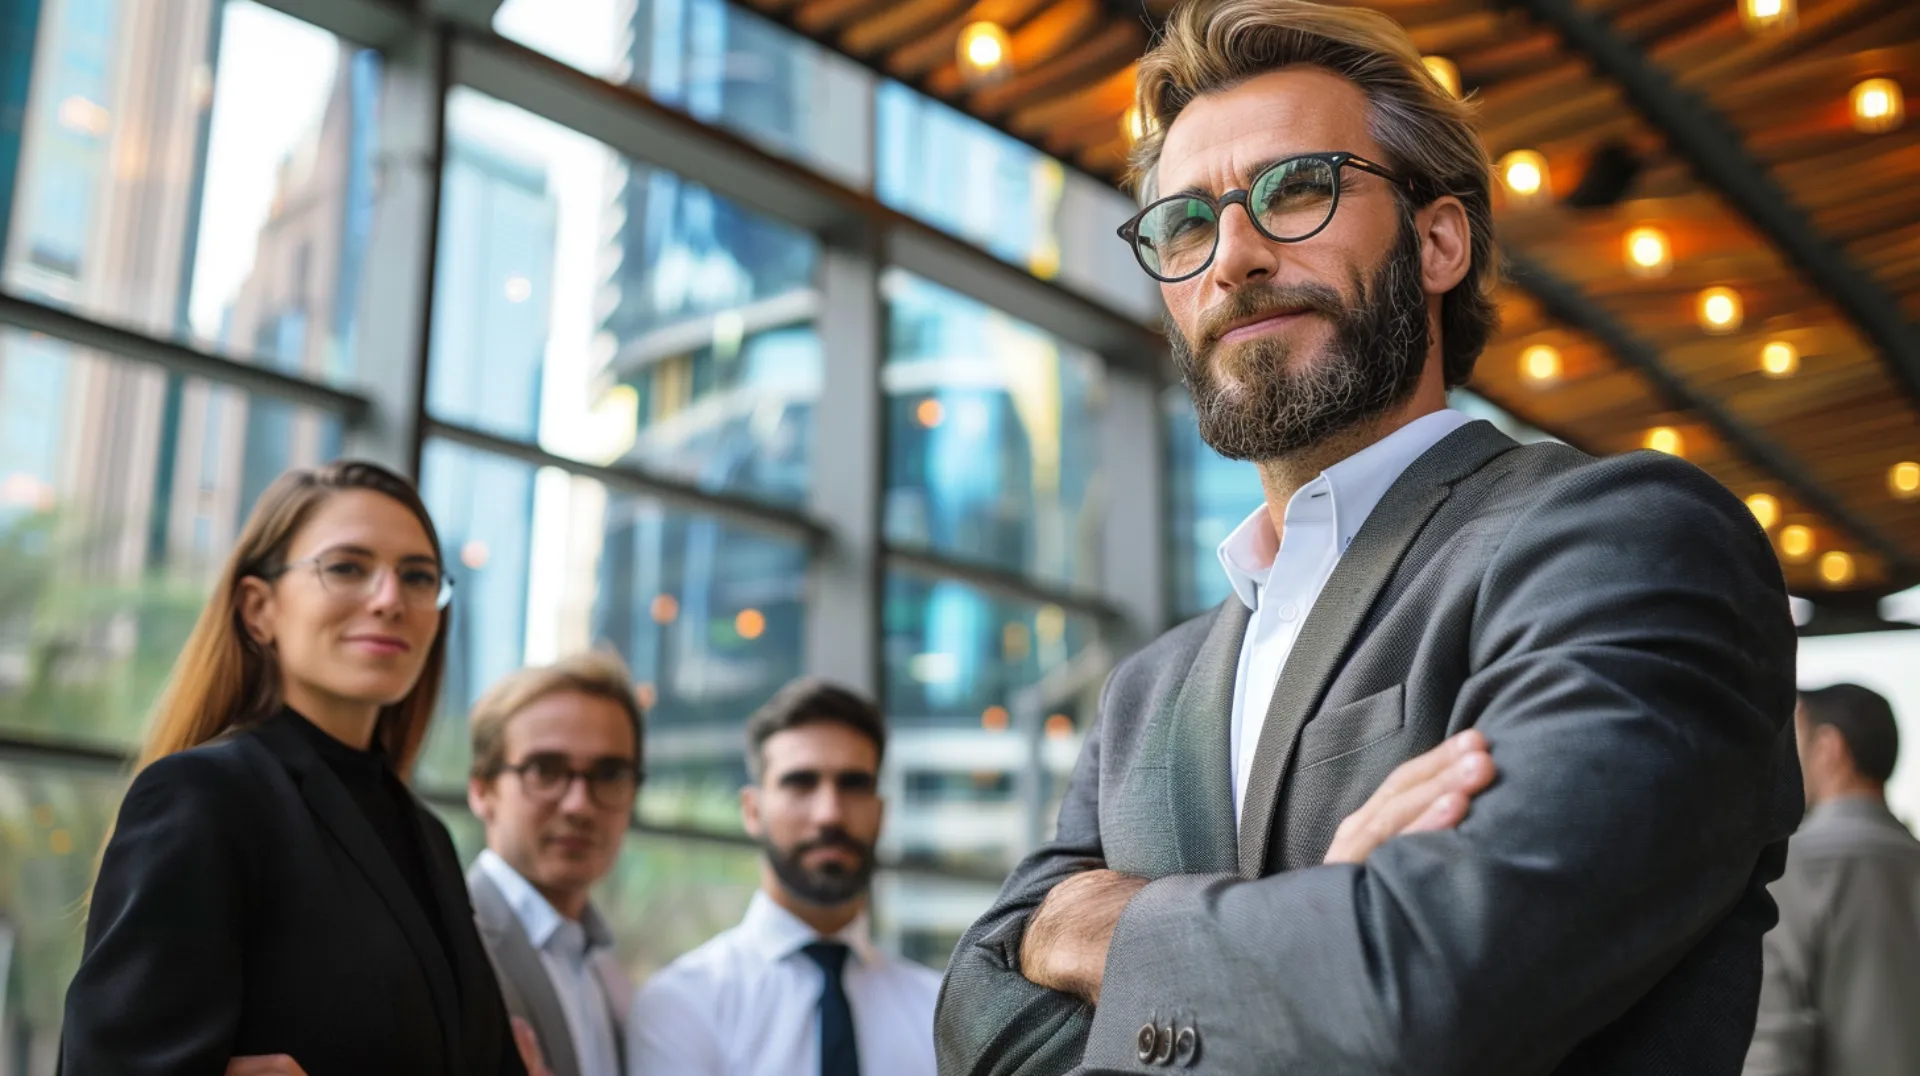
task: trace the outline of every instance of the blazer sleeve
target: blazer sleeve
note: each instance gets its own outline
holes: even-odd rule
[[[1134,1037],[1145,1022],[1190,1019],[1203,1033],[1196,1072],[1418,1072],[1426,1075],[1544,1072],[1643,997],[1759,881],[1780,868],[1763,850],[1791,830],[1783,738],[1792,716],[1795,641],[1778,562],[1753,518],[1725,489],[1686,463],[1642,453],[1596,463],[1554,479],[1477,561],[1484,566],[1454,725],[1476,724],[1486,734],[1500,775],[1457,829],[1389,840],[1363,864],[1318,866],[1252,880],[1228,876],[1174,876],[1152,882],[1129,903],[1114,936],[1086,1059],[1090,1067],[1135,1071]]]
[[[1093,1008],[1073,996],[1043,988],[1026,979],[1020,971],[1020,946],[1027,920],[1056,885],[1075,874],[1106,867],[1099,828],[1100,730],[1097,726],[1087,736],[1059,810],[1056,838],[1017,864],[991,908],[963,935],[949,962],[935,1013],[936,1055],[942,1076],[1055,1076],[1079,1066],[1093,1019]],[[1114,684],[1111,677],[1103,690],[1099,713],[1105,715]]]
[[[1763,939],[1764,970],[1754,1039],[1745,1062],[1742,1076],[1817,1076],[1821,1024],[1815,998],[1814,968],[1820,958],[1816,921],[1823,906],[1816,901],[1832,895],[1819,893],[1806,884],[1805,865],[1790,852],[1785,874],[1772,886],[1781,921]]]
[[[62,1036],[62,1070],[74,1076],[222,1076],[230,1059],[242,1006],[242,931],[246,916],[245,851],[234,824],[247,813],[244,797],[216,762],[185,752],[156,761],[137,776],[123,800],[114,831],[102,859],[87,920],[82,961],[67,993]]]

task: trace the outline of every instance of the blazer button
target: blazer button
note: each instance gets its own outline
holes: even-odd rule
[[[1151,1022],[1142,1026],[1136,1036],[1136,1055],[1138,1060],[1143,1063],[1150,1063],[1156,1051],[1157,1030]]]
[[[1164,1066],[1170,1063],[1174,1054],[1175,1046],[1174,1042],[1175,1038],[1174,1027],[1170,1024],[1157,1030],[1156,1050],[1151,1060],[1153,1064]]]
[[[1175,1037],[1173,1051],[1174,1059],[1181,1067],[1191,1067],[1198,1060],[1199,1038],[1196,1027],[1188,1026],[1180,1029]]]

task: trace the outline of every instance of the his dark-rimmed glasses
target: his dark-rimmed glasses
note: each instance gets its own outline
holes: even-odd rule
[[[356,548],[340,548],[291,562],[262,574],[271,582],[296,568],[311,567],[325,591],[332,597],[353,601],[365,601],[377,593],[386,574],[391,571],[397,579],[403,602],[416,609],[444,610],[451,602],[454,580],[429,557],[408,557],[392,568],[380,564],[369,551]]]
[[[1184,191],[1153,201],[1117,230],[1130,245],[1144,271],[1163,283],[1187,280],[1206,270],[1217,251],[1221,220],[1228,205],[1241,204],[1259,233],[1276,242],[1291,243],[1313,238],[1329,224],[1340,200],[1342,171],[1347,165],[1403,186],[1411,185],[1389,169],[1346,151],[1299,155],[1279,160],[1257,173],[1248,188],[1231,190],[1216,198],[1199,191]]]
[[[545,803],[557,802],[566,796],[576,779],[585,781],[590,798],[596,806],[607,809],[626,809],[630,807],[640,785],[641,777],[639,766],[631,760],[607,757],[596,760],[583,769],[574,769],[564,754],[534,753],[517,764],[501,764],[494,773],[509,772],[517,775],[526,794],[534,800]]]

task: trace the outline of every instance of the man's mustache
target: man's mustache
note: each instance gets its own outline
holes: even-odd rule
[[[1326,285],[1314,283],[1285,285],[1252,285],[1238,289],[1216,308],[1203,317],[1197,333],[1200,351],[1211,348],[1233,323],[1265,314],[1283,312],[1311,312],[1337,319],[1346,314],[1346,306],[1338,292]]]
[[[856,840],[843,830],[832,830],[823,833],[818,837],[801,842],[794,847],[792,854],[796,859],[814,851],[829,848],[839,848],[863,857],[869,855],[871,850],[868,846]]]

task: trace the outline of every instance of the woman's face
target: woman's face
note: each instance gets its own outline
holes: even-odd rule
[[[285,558],[287,570],[272,582],[252,578],[242,581],[241,613],[248,632],[276,651],[284,699],[309,716],[344,705],[388,705],[403,699],[415,686],[441,622],[439,559],[421,524],[405,506],[384,494],[362,490],[336,492],[320,503],[290,541]]]

